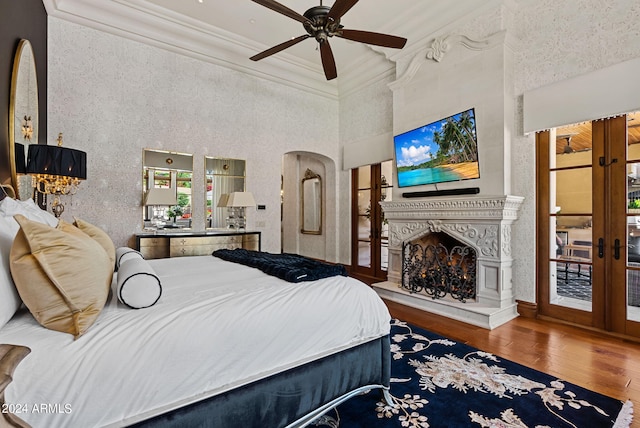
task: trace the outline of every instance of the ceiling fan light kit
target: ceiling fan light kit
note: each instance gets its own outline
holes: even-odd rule
[[[359,0],[336,0],[332,7],[323,6],[321,0],[319,6],[312,7],[301,15],[274,0],[251,0],[257,3],[302,23],[307,34],[292,39],[257,54],[249,59],[257,61],[277,53],[311,37],[315,38],[319,45],[322,63],[326,79],[331,80],[337,78],[337,71],[334,56],[329,43],[329,37],[338,37],[358,42],[385,47],[400,49],[405,46],[407,39],[402,37],[366,31],[344,29],[340,22],[341,17],[356,4]]]

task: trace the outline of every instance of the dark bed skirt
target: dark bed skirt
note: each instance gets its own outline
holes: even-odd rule
[[[276,428],[290,426],[302,426],[348,397],[353,392],[365,387],[389,387],[390,371],[390,338],[386,336],[286,371],[247,385],[132,425],[134,427],[209,427],[213,428],[240,427]],[[313,412],[322,409],[319,413]]]

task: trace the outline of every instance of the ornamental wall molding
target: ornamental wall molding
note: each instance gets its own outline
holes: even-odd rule
[[[463,224],[453,221],[440,221],[424,220],[426,221],[402,222],[394,222],[390,223],[390,248],[402,248],[404,243],[411,242],[420,238],[430,233],[444,232],[464,243],[472,246],[484,257],[499,258],[499,250],[498,233],[500,229],[497,225],[477,224]],[[510,248],[510,241],[501,243],[503,249],[505,245]]]
[[[427,219],[447,219],[480,220],[484,219],[514,221],[518,219],[518,213],[524,199],[518,196],[507,195],[503,196],[490,196],[466,198],[431,199],[414,201],[408,200],[385,202],[380,202],[385,214],[385,218],[389,220],[396,219],[400,220]]]
[[[433,39],[425,45],[422,49],[418,50],[402,71],[400,69],[400,63],[398,63],[397,77],[396,81],[390,83],[389,87],[393,90],[403,86],[413,78],[423,64],[430,61],[440,63],[448,52],[455,46],[461,46],[471,51],[480,51],[487,50],[505,43],[506,35],[506,30],[502,30],[482,40],[474,40],[464,35],[457,34],[441,36]]]
[[[511,255],[511,229],[512,228],[507,225],[502,225],[501,230],[502,240],[501,238],[502,246],[502,254],[508,257],[512,256]]]

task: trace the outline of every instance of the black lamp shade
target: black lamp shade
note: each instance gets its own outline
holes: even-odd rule
[[[29,145],[27,163],[27,174],[47,174],[51,175],[64,176],[81,179],[86,179],[86,153],[82,151],[60,146],[34,144]]]
[[[19,143],[14,143],[15,157],[15,165],[17,174],[24,174],[26,173],[25,150],[24,145]]]

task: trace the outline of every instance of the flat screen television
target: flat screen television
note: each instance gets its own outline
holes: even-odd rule
[[[479,170],[475,112],[473,108],[462,112],[398,135],[394,136],[394,142],[395,160],[399,187],[409,187],[480,178]]]

